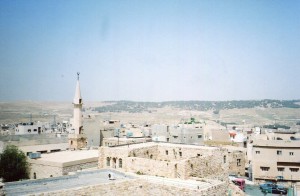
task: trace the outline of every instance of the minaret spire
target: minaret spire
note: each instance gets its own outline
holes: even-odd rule
[[[87,139],[83,132],[82,112],[82,105],[83,105],[80,88],[79,77],[80,73],[78,71],[77,74],[77,81],[76,85],[75,94],[73,101],[73,107],[74,105],[73,114],[73,123],[72,128],[74,131],[74,133],[69,135],[70,148],[80,149],[81,148],[86,147],[86,139]]]

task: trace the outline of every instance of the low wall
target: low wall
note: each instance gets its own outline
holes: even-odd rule
[[[186,188],[153,183],[146,180],[138,179],[133,179],[135,180],[130,180],[119,182],[108,183],[92,186],[76,188],[77,189],[71,189],[52,192],[37,194],[36,195],[51,196],[55,195],[59,196],[80,195],[110,195],[108,196],[121,195],[151,195],[155,196],[160,195],[196,195],[209,196],[214,195],[219,196],[227,194],[227,188],[226,183],[211,187],[207,189],[192,189]]]

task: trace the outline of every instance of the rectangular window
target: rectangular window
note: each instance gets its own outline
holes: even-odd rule
[[[202,138],[202,135],[198,135],[198,139]]]
[[[262,171],[269,171],[270,167],[260,167]]]
[[[293,172],[298,172],[299,170],[299,168],[290,168],[290,171]]]
[[[260,154],[260,151],[256,151],[256,154]]]
[[[237,159],[237,166],[241,166],[241,159]]]
[[[280,150],[278,150],[277,153],[277,155],[282,155],[282,151]]]
[[[294,155],[294,152],[289,152],[289,155],[292,156]]]
[[[168,150],[165,151],[166,155],[168,155]]]
[[[276,169],[280,172],[283,172],[284,170],[284,168],[279,167]]]
[[[180,158],[182,156],[182,152],[179,152]]]

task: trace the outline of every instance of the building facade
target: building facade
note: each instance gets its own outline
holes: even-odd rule
[[[254,181],[262,181],[267,180],[276,181],[280,180],[284,182],[300,182],[300,140],[254,140],[252,148],[252,175]]]

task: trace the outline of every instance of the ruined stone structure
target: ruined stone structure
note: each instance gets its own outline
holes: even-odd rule
[[[210,147],[161,143],[159,144],[155,143],[147,143],[143,144],[139,144],[114,147],[101,147],[99,150],[99,161],[98,168],[112,168],[123,171],[128,172],[172,178],[188,179],[193,177],[204,178],[226,181],[228,180],[228,158],[227,151],[228,150],[214,147]]]
[[[193,188],[172,186],[164,184],[160,184],[141,179],[133,179],[135,180],[130,180],[118,182],[102,184],[91,186],[82,187],[71,189],[59,191],[51,192],[46,192],[38,195],[51,196],[55,195],[59,196],[80,195],[107,195],[111,196],[118,195],[126,196],[131,195],[151,195],[155,196],[160,195],[199,195],[208,196],[215,195],[217,196],[226,195],[227,191],[227,187],[225,182],[205,189],[199,189]]]
[[[77,76],[77,81],[75,95],[73,102],[74,106],[73,119],[73,125],[72,130],[74,130],[74,133],[70,134],[69,135],[69,143],[70,149],[76,149],[85,148],[87,145],[87,138],[84,134],[83,132],[82,119],[82,106],[83,104],[80,90],[79,77],[79,73],[77,73],[78,77]]]
[[[229,174],[234,175],[241,176],[245,176],[246,160],[246,149],[241,147],[227,146],[222,147],[228,150]]]

